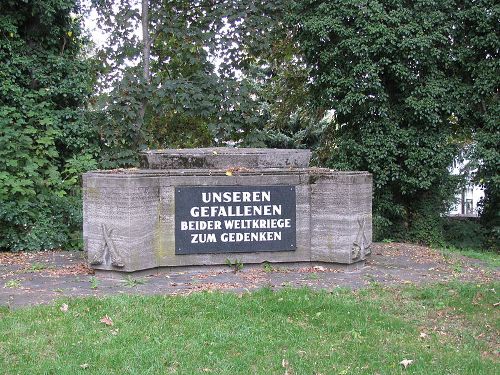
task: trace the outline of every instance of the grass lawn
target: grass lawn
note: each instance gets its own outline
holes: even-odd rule
[[[197,293],[186,296],[121,296],[104,298],[65,299],[52,306],[43,306],[10,311],[4,308],[0,312],[0,374],[299,374],[498,374],[498,331],[500,327],[497,304],[500,283],[485,285],[451,283],[424,287],[383,288],[377,285],[355,292],[344,290],[317,292],[305,289],[287,289],[276,292],[264,289],[257,292],[240,295],[229,293]],[[100,321],[106,315],[111,318],[113,326]],[[405,359],[413,361],[406,369],[399,363]],[[67,312],[60,311],[63,303],[68,305]]]
[[[475,249],[461,249],[454,247],[447,247],[443,248],[439,248],[439,250],[444,256],[449,258],[454,256],[458,254],[471,258],[477,259],[483,261],[487,266],[494,267],[500,267],[500,257],[498,253],[493,251],[482,251]]]

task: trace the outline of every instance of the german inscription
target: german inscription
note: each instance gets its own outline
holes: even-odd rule
[[[296,250],[296,192],[294,186],[208,186],[206,187],[176,187],[175,192],[175,242],[176,254],[194,254],[239,252],[290,251]]]

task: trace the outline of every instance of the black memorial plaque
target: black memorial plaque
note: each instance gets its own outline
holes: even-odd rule
[[[195,254],[241,252],[288,251],[294,251],[296,247],[296,195],[295,186],[205,186],[201,187],[175,187],[175,254]]]

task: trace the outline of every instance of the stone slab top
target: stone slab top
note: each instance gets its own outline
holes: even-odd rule
[[[124,168],[109,170],[97,170],[84,173],[85,177],[95,177],[102,176],[124,178],[139,176],[142,177],[182,176],[254,176],[277,175],[309,175],[321,177],[322,176],[349,176],[372,175],[368,172],[364,171],[337,171],[326,168],[319,168],[315,167],[305,168],[250,168],[237,167],[225,169],[150,169]]]
[[[234,167],[253,168],[282,168],[286,167],[299,168],[304,168],[308,167],[311,156],[311,151],[306,149],[284,149],[250,148],[214,147],[210,148],[176,149],[168,149],[150,150],[141,152],[141,167],[147,169],[226,169]]]

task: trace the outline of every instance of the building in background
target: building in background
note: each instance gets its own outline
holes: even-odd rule
[[[472,184],[472,177],[477,170],[478,169],[470,169],[469,160],[466,159],[462,161],[456,161],[450,170],[450,174],[464,176],[468,182],[456,195],[455,203],[449,211],[448,216],[454,216],[475,217],[479,216],[479,203],[484,197],[484,191],[480,186]]]

